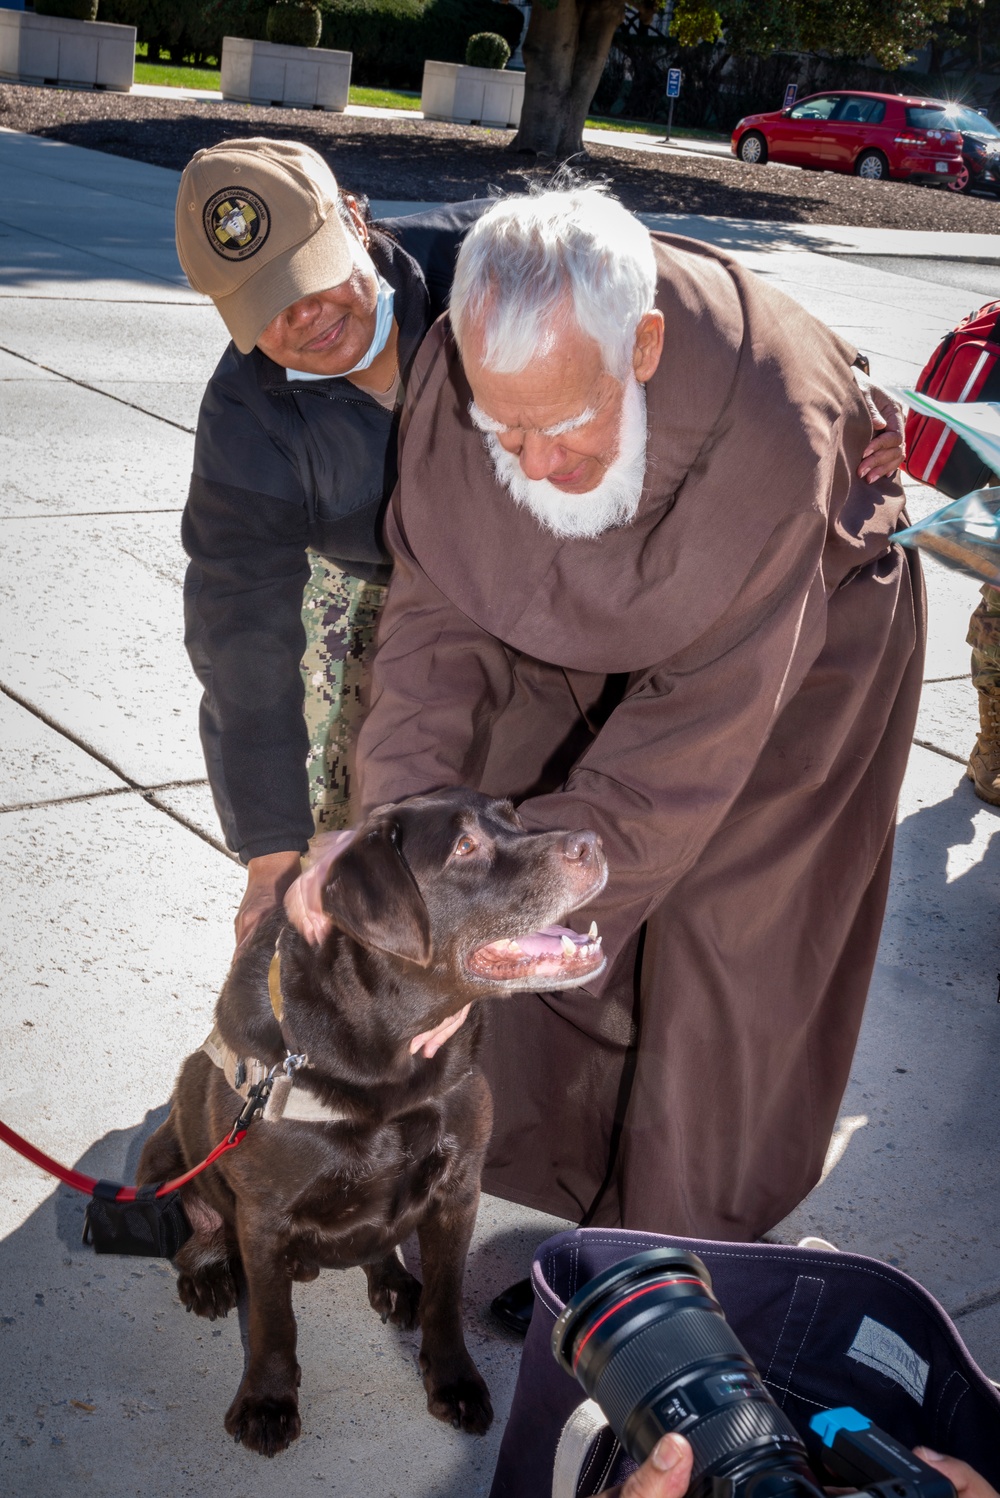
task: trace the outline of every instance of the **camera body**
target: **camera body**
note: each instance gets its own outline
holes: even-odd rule
[[[600,1406],[617,1437],[634,1461],[644,1462],[662,1435],[675,1431],[687,1437],[695,1453],[689,1498],[825,1498],[818,1473],[840,1485],[856,1485],[875,1498],[955,1498],[950,1482],[852,1409],[824,1411],[811,1422],[812,1461],[802,1437],[775,1402],[714,1297],[709,1272],[698,1256],[682,1250],[658,1249],[632,1256],[595,1277],[568,1303],[553,1329],[552,1350],[556,1359]]]

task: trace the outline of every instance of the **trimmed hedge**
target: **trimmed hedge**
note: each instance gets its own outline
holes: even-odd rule
[[[500,35],[513,50],[519,42],[523,25],[522,13],[515,7],[490,0],[322,0],[324,19],[321,46],[353,53],[352,83],[420,90],[425,59],[463,63],[470,36],[486,31]]]
[[[311,48],[317,47],[322,32],[322,17],[316,4],[285,0],[285,3],[273,3],[267,12],[266,29],[267,39],[272,43]]]
[[[504,70],[511,56],[511,49],[504,38],[494,33],[478,33],[470,37],[464,59],[466,65],[495,70]]]
[[[97,17],[99,0],[37,0],[34,7],[36,14],[66,19],[73,19],[85,21],[95,21]]]

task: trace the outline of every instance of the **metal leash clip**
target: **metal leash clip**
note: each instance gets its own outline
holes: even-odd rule
[[[276,1065],[267,1076],[249,1089],[244,1106],[234,1122],[229,1138],[229,1142],[233,1141],[238,1133],[247,1131],[256,1117],[264,1112],[278,1069]]]
[[[296,1071],[306,1065],[308,1058],[306,1053],[302,1053],[296,1054],[289,1051],[282,1065],[283,1069],[287,1077],[291,1079]]]

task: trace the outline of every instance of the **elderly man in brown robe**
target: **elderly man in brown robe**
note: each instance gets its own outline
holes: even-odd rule
[[[587,988],[492,1002],[484,1060],[497,1111],[484,1188],[507,1199],[581,1221],[719,1239],[752,1239],[776,1224],[818,1181],[855,1048],[886,900],[896,803],[914,723],[922,668],[923,604],[916,558],[891,543],[904,496],[881,468],[869,410],[851,371],[857,352],[791,300],[705,244],[650,233],[607,195],[578,189],[497,202],[469,233],[460,254],[450,312],[425,338],[408,390],[399,482],[386,524],[394,564],[359,757],[366,806],[457,783],[514,799],[529,829],[596,828],[609,858],[610,880],[582,921],[597,920],[609,961],[603,978]]]

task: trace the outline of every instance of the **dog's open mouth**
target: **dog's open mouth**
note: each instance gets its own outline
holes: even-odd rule
[[[475,949],[467,960],[467,969],[472,976],[490,981],[527,987],[562,987],[580,983],[603,969],[605,959],[597,926],[593,922],[587,936],[555,924],[514,939],[501,939]]]

